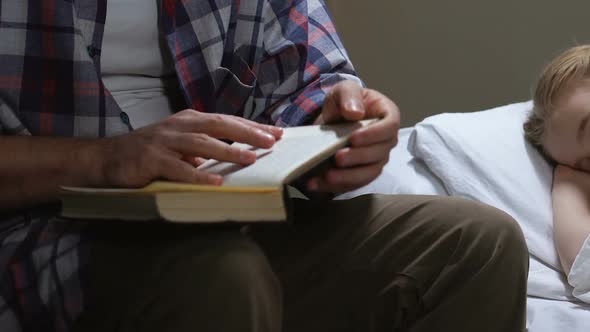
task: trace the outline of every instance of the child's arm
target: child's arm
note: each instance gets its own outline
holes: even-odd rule
[[[568,167],[559,165],[555,170],[554,175],[554,181],[552,194],[554,219],[554,236],[558,253],[565,273],[568,275],[575,259],[587,238],[590,233],[590,174],[578,171]]]

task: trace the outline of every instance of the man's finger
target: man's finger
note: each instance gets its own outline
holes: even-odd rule
[[[271,125],[267,125],[258,123],[250,120],[235,116],[234,117],[236,120],[255,127],[265,131],[269,133],[275,137],[275,139],[279,139],[282,137],[283,133],[283,128]]]
[[[357,121],[365,118],[365,107],[363,99],[363,89],[357,82],[351,81],[344,81],[334,86],[325,99],[322,113],[316,122],[318,124],[337,122],[341,120]]]
[[[389,154],[393,146],[389,141],[384,143],[378,144],[363,147],[353,148],[348,147],[340,150],[335,154],[335,158],[336,166],[341,168],[365,165],[376,163],[384,161],[388,162]]]
[[[386,118],[371,124],[371,125],[364,127],[354,132],[349,139],[351,146],[356,147],[368,146],[377,144],[386,143],[391,144],[392,148],[397,145],[399,128],[399,123],[390,118]]]
[[[164,141],[165,146],[171,150],[177,152],[186,157],[196,157],[231,162],[243,165],[248,165],[256,162],[256,152],[238,148],[204,134],[184,133],[175,133],[167,136]]]
[[[208,173],[197,169],[188,163],[170,156],[163,156],[158,160],[160,176],[170,181],[208,185],[220,185],[223,183],[223,179],[220,175]]]
[[[381,162],[373,164],[359,167],[340,169],[331,169],[322,176],[310,179],[307,184],[308,190],[322,192],[334,192],[332,193],[344,192],[356,189],[365,185],[371,182],[381,174],[385,162]]]
[[[273,146],[277,139],[274,135],[265,130],[241,120],[236,117],[222,114],[212,114],[199,112],[192,110],[185,110],[168,120],[175,130],[194,133],[202,133],[214,138],[225,139],[237,142],[245,143],[260,148],[269,148]]]
[[[206,159],[198,157],[186,156],[182,156],[182,160],[186,162],[187,162],[194,167],[198,167],[199,166],[206,161]]]
[[[369,126],[360,129],[351,135],[350,141],[352,146],[365,146],[387,141],[397,145],[397,138],[400,125],[400,113],[396,104],[384,95],[374,90],[365,89],[364,96],[367,118],[381,118],[381,120],[374,123]]]

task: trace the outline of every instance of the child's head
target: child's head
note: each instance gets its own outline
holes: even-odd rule
[[[586,171],[590,171],[590,120],[590,69],[590,45],[571,48],[553,60],[544,70],[537,84],[534,96],[534,109],[524,126],[526,137],[535,145],[540,148],[550,158],[557,162]]]

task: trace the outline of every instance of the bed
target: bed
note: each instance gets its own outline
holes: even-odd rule
[[[590,305],[579,301],[574,297],[559,264],[559,260],[552,239],[552,217],[550,192],[552,177],[552,166],[524,139],[522,125],[532,106],[532,102],[521,102],[475,113],[451,113],[432,116],[412,127],[402,129],[398,146],[390,152],[390,161],[381,176],[367,186],[340,196],[341,199],[368,193],[453,195],[480,201],[501,209],[512,215],[522,228],[530,253],[530,264],[528,284],[527,327],[529,332],[563,331],[576,332],[590,331]]]

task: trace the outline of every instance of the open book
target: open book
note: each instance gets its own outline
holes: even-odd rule
[[[142,189],[114,189],[63,187],[61,196],[62,204],[62,216],[70,218],[136,220],[165,220],[173,222],[200,222],[209,223],[230,221],[247,222],[282,221],[287,220],[288,210],[288,193],[286,186],[330,157],[339,149],[347,145],[349,136],[356,130],[376,120],[329,125],[285,128],[283,137],[270,149],[260,149],[236,142],[238,146],[256,151],[258,157],[254,164],[247,166],[210,160],[202,164],[200,168],[212,173],[221,174],[224,178],[223,186],[194,185],[161,181],[153,183]]]

